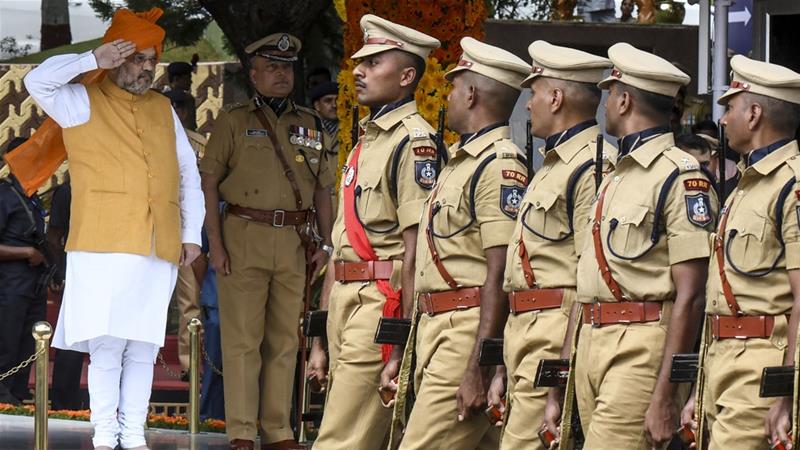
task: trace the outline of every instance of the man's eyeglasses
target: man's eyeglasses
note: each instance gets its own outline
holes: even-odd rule
[[[146,62],[150,62],[154,67],[158,62],[158,58],[155,56],[149,57],[141,53],[137,53],[129,58],[129,62],[130,62],[138,66],[143,66]]]

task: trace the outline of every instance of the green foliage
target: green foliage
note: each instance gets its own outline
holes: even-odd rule
[[[0,53],[8,56],[12,58],[21,57],[27,56],[32,48],[30,44],[22,45],[18,44],[18,43],[14,37],[7,37],[0,39]]]
[[[193,45],[184,47],[167,44],[162,55],[161,62],[166,63],[176,61],[189,61],[194,53],[198,54],[201,62],[232,61],[236,59],[231,55],[222,50],[218,49],[206,39],[201,39]],[[92,50],[98,47],[102,44],[101,39],[97,39],[76,43],[70,45],[58,47],[41,52],[15,57],[3,62],[5,63],[36,64],[40,63],[49,57],[56,55],[70,53],[81,53]]]
[[[209,13],[195,0],[124,0],[124,6],[134,11],[146,11],[153,7],[160,7],[165,13],[157,23],[166,30],[166,36],[167,40],[179,46],[188,46],[197,42],[203,35],[204,31],[212,19]],[[111,0],[89,0],[90,5],[95,11],[98,17],[104,20],[111,20],[119,2]]]
[[[552,0],[486,0],[487,5],[490,17],[497,19],[528,20],[549,20]]]

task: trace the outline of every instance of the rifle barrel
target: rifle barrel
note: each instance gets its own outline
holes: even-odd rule
[[[718,125],[719,131],[719,141],[720,147],[718,155],[718,188],[720,205],[719,210],[721,211],[725,204],[727,196],[726,187],[726,158],[728,145],[726,135],[725,125],[720,122]]]
[[[526,147],[525,145],[527,163],[528,177],[529,181],[533,176],[534,172],[533,165],[533,140],[531,132],[532,123],[529,118],[526,123]]]

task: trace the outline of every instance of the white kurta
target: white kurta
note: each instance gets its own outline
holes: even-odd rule
[[[177,267],[171,263],[156,257],[154,252],[149,256],[120,253],[75,252],[68,252],[64,295],[52,344],[58,348],[88,352],[87,340],[106,335],[126,339],[153,343],[158,347],[163,346],[168,305],[176,283]],[[63,128],[74,127],[88,122],[90,115],[90,102],[85,86],[68,82],[77,76],[98,67],[92,51],[83,54],[60,55],[48,59],[28,74],[24,80],[26,88],[45,112]],[[201,244],[201,229],[205,213],[203,196],[195,157],[179,119],[173,111],[177,156],[180,174],[180,200],[183,243]]]

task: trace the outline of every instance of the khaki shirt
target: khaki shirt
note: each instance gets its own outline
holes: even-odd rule
[[[731,193],[725,204],[729,211],[724,241],[729,251],[725,261],[725,272],[737,302],[745,315],[777,315],[790,313],[794,300],[786,271],[800,268],[800,228],[798,224],[798,194],[800,186],[792,184],[781,211],[783,222],[780,230],[777,229],[776,212],[779,193],[800,171],[800,152],[796,141],[792,141],[749,167],[740,166],[742,176],[735,191]],[[712,254],[709,266],[706,312],[710,314],[732,315],[722,291],[716,255]],[[776,262],[775,270],[762,277],[745,276],[736,271],[733,265],[745,272],[767,271]],[[783,256],[779,235],[783,240],[786,252]],[[730,238],[735,229],[736,237]]]
[[[219,177],[221,181],[219,188],[221,199],[239,206],[265,210],[280,209],[290,211],[297,210],[295,197],[271,141],[257,116],[257,107],[252,99],[249,103],[235,105],[220,112],[215,122],[212,134],[206,146],[204,156],[200,164],[200,172]],[[294,135],[303,135],[321,140],[322,132],[315,118],[316,114],[313,110],[298,106],[291,101],[279,119],[269,107],[263,107],[274,130],[288,165],[293,171],[303,200],[303,210],[313,206],[313,194],[316,189],[330,187],[336,182],[325,160],[324,143],[321,151],[310,145],[294,144],[289,140]]]
[[[431,207],[438,205],[439,211],[434,217],[431,225],[435,235],[434,242],[444,266],[458,284],[464,287],[482,286],[485,282],[487,267],[484,249],[508,245],[524,192],[527,168],[518,158],[522,151],[510,140],[510,127],[501,126],[475,138],[462,147],[457,144],[450,148],[451,159],[441,173],[434,191],[435,200],[427,199],[421,219],[417,244],[417,272],[415,278],[415,290],[421,293],[451,290],[434,264],[424,231],[428,225]],[[485,166],[476,185],[474,201],[475,218],[471,218],[471,187],[473,176],[481,163],[493,154],[497,157]]]
[[[651,139],[617,161],[616,168],[603,181],[600,192],[607,186],[600,231],[604,253],[614,278],[620,286],[625,296],[638,301],[659,301],[674,300],[676,293],[669,266],[685,261],[708,257],[710,253],[709,236],[715,224],[717,197],[709,180],[699,169],[699,164],[692,156],[675,147],[673,133],[665,133]],[[578,301],[585,303],[597,301],[610,302],[616,301],[601,276],[595,253],[593,240],[590,231],[578,264]],[[655,246],[639,257],[650,245],[656,206],[665,181],[677,170],[678,174],[666,196],[662,213],[655,226],[659,227],[660,237]],[[588,220],[593,220],[597,202],[595,202]],[[617,223],[616,228],[609,238],[611,223]],[[609,249],[608,242],[618,257]]]
[[[358,175],[355,181],[362,191],[356,198],[356,210],[365,227],[366,235],[380,260],[397,259],[404,253],[403,231],[411,226],[417,225],[424,200],[432,187],[436,177],[436,155],[435,144],[431,137],[433,129],[417,112],[416,105],[412,100],[380,116],[374,121],[368,117],[360,122],[363,133],[361,138],[362,146],[358,162]],[[333,256],[336,260],[353,261],[361,260],[352,248],[346,233],[344,219],[344,196],[340,195],[336,222],[333,228],[332,237],[335,250]],[[396,151],[398,159],[396,179],[392,177],[392,166]],[[343,172],[353,163],[351,151]],[[340,193],[347,179],[343,175]],[[396,184],[396,195],[391,192]],[[400,146],[406,138],[408,143]]]
[[[576,277],[578,260],[587,238],[591,236],[588,224],[595,191],[594,163],[599,127],[595,125],[580,132],[565,142],[546,152],[542,167],[533,177],[523,199],[507,253],[504,287],[506,291],[530,289],[525,279],[519,254],[520,238],[523,239],[538,288],[574,288],[577,282]],[[572,202],[572,217],[568,217],[567,198]],[[545,237],[536,236],[532,230]]]

